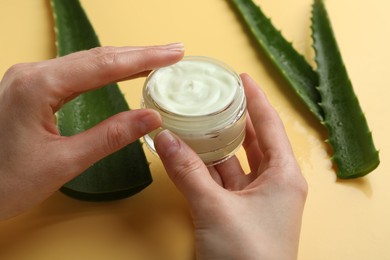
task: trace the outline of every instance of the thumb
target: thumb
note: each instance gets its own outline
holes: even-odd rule
[[[154,142],[156,150],[159,155],[170,178],[176,186],[190,202],[199,199],[200,196],[210,194],[216,185],[209,172],[206,166],[195,152],[176,136],[167,130],[163,130],[155,137]]]
[[[76,135],[68,137],[64,140],[64,145],[70,153],[72,155],[70,159],[75,167],[71,170],[71,174],[77,175],[99,160],[113,153],[138,139],[144,135],[161,126],[161,119],[159,113],[151,109],[138,109],[119,113],[103,121],[94,127]]]

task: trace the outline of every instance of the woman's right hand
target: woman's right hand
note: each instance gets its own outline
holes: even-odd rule
[[[195,229],[196,251],[197,259],[295,259],[297,255],[303,210],[307,194],[307,184],[300,171],[281,121],[276,112],[268,102],[264,94],[256,84],[248,75],[244,74],[242,78],[244,84],[247,100],[248,117],[246,138],[244,144],[251,171],[245,174],[237,158],[233,157],[221,164],[207,168],[198,156],[183,142],[169,131],[165,130],[156,136],[155,141],[156,149],[162,160],[169,176],[188,201],[190,206]]]

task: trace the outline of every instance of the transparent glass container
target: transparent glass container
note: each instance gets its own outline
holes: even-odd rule
[[[205,62],[217,67],[221,72],[230,74],[234,79],[233,81],[234,87],[230,89],[232,98],[227,102],[224,100],[225,105],[215,111],[210,111],[210,113],[198,115],[187,115],[171,111],[166,104],[162,104],[161,101],[156,101],[151,90],[151,85],[155,79],[156,73],[160,73],[158,69],[152,72],[146,80],[143,89],[143,97],[141,103],[141,107],[154,109],[159,112],[162,118],[162,129],[158,129],[145,136],[144,140],[148,147],[155,153],[155,149],[153,140],[157,133],[163,129],[168,129],[179,137],[196,152],[206,165],[211,166],[223,162],[232,156],[240,147],[245,137],[246,99],[241,79],[237,73],[227,65],[217,60],[208,57],[196,56],[187,56],[182,60],[186,62]],[[202,80],[202,75],[195,80]],[[207,75],[204,77],[212,77],[212,75]],[[206,80],[207,84],[211,82]],[[168,71],[163,73],[170,73]]]

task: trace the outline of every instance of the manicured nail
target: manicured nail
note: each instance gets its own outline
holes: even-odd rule
[[[161,118],[158,112],[154,111],[155,110],[150,110],[149,113],[146,114],[142,117],[140,119],[138,123],[138,126],[139,130],[142,134],[146,134],[157,128],[161,126]]]
[[[178,43],[173,43],[163,46],[166,48],[164,49],[175,51],[184,51],[184,44],[180,42],[176,42]]]
[[[165,129],[158,133],[155,139],[154,139],[157,151],[160,156],[160,157],[167,158],[175,154],[178,150],[180,146],[179,140],[170,131],[166,129]]]

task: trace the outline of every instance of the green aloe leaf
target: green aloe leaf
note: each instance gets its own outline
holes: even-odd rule
[[[231,0],[236,9],[258,44],[271,60],[277,68],[313,114],[321,121],[323,121],[323,113],[322,108],[318,105],[321,99],[318,91],[316,88],[318,85],[318,77],[316,73],[307,62],[302,55],[297,52],[292,46],[273,25],[269,18],[266,17],[260,8],[251,0]]]
[[[379,155],[373,143],[371,131],[370,133],[367,122],[355,94],[335,38],[333,30],[325,7],[322,0],[314,0],[312,12],[312,27],[314,43],[314,47],[316,54],[317,71],[319,76],[319,91],[322,97],[321,106],[323,108],[325,119],[324,123],[329,132],[329,142],[334,151],[333,159],[338,169],[337,173],[339,178],[351,178],[363,176],[375,169],[379,164]]]
[[[115,153],[97,162],[79,176],[63,186],[60,190],[68,195],[78,199],[96,201],[120,199],[134,194],[142,190],[152,182],[149,166],[140,142],[136,141]],[[99,89],[81,95],[63,106],[57,115],[59,129],[62,135],[67,136],[73,135],[88,129],[114,114],[130,109],[117,84],[110,84]],[[87,16],[78,0],[51,0],[52,9],[55,21],[56,43],[59,56],[100,46],[98,38]]]
[[[333,149],[334,154],[332,158],[337,167],[337,174],[339,178],[352,178],[364,176],[376,168],[379,164],[379,155],[373,143],[372,136],[353,89],[343,62],[322,0],[314,0],[312,22],[314,45],[318,70],[314,70],[273,25],[258,6],[251,0],[230,0],[236,8],[239,14],[261,48],[269,57],[281,73],[287,80],[306,105],[329,131],[329,142]]]

